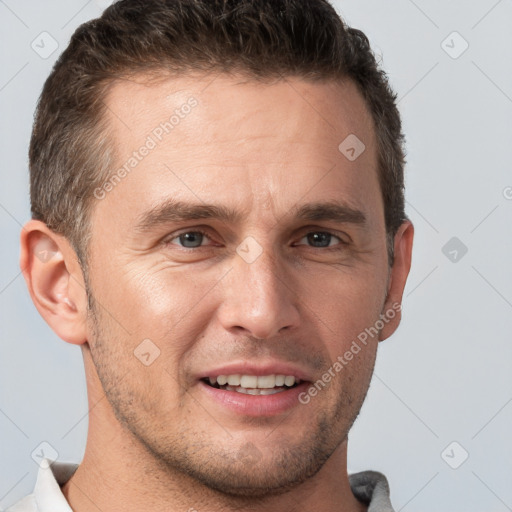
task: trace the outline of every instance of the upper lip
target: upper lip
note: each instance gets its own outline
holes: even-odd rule
[[[294,365],[282,362],[270,362],[258,364],[254,362],[246,361],[248,362],[235,362],[216,367],[201,373],[198,379],[204,379],[210,377],[217,377],[220,375],[251,375],[255,376],[276,375],[294,376],[302,381],[311,381],[311,376],[301,369]]]

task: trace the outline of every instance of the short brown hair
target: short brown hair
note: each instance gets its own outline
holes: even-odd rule
[[[29,152],[32,215],[70,240],[84,268],[90,231],[89,220],[94,197],[92,191],[108,177],[115,154],[115,147],[107,135],[104,99],[109,88],[117,79],[144,73],[182,73],[199,70],[243,73],[258,80],[295,76],[308,80],[351,79],[363,96],[374,120],[378,147],[378,173],[384,203],[389,265],[393,264],[393,242],[395,233],[406,218],[404,210],[404,155],[400,116],[396,104],[396,96],[390,88],[385,73],[379,68],[366,36],[359,30],[347,27],[327,0],[121,0],[108,7],[101,17],[82,24],[75,32],[45,83],[37,108]]]

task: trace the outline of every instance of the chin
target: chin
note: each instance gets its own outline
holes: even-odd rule
[[[340,444],[327,434],[328,429],[322,429],[298,444],[287,445],[283,443],[269,447],[262,453],[250,442],[244,444],[234,453],[218,447],[195,446],[194,451],[188,450],[177,459],[174,455],[165,457],[165,463],[171,472],[178,471],[198,484],[225,496],[239,499],[248,498],[260,498],[279,495],[288,492],[314,476],[322,467]]]
[[[272,461],[265,463],[259,462],[255,465],[242,468],[232,468],[237,470],[235,471],[219,467],[221,465],[213,464],[209,467],[204,465],[199,472],[188,469],[187,474],[200,484],[217,493],[234,498],[261,498],[283,494],[295,488],[316,474],[321,468],[325,461],[317,460],[313,463],[302,459],[296,464]]]

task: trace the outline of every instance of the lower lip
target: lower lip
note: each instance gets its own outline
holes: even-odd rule
[[[200,380],[199,384],[203,392],[207,393],[208,397],[212,399],[224,407],[238,414],[254,417],[261,417],[277,415],[290,410],[294,407],[301,405],[298,396],[303,392],[307,390],[309,383],[303,382],[293,388],[269,395],[250,395],[241,393],[234,391],[228,391],[212,387]]]

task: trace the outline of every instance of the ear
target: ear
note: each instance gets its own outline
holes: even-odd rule
[[[390,270],[390,275],[388,283],[388,291],[381,315],[385,324],[380,333],[379,337],[379,341],[383,341],[395,332],[401,320],[401,306],[403,293],[411,265],[414,230],[413,224],[409,221],[404,221],[398,230],[394,238],[394,260],[393,265]]]
[[[87,297],[84,278],[76,253],[66,238],[53,232],[41,221],[31,220],[23,228],[21,234],[21,245],[20,264],[31,298],[40,314],[57,335],[66,342],[79,345],[86,341]]]

